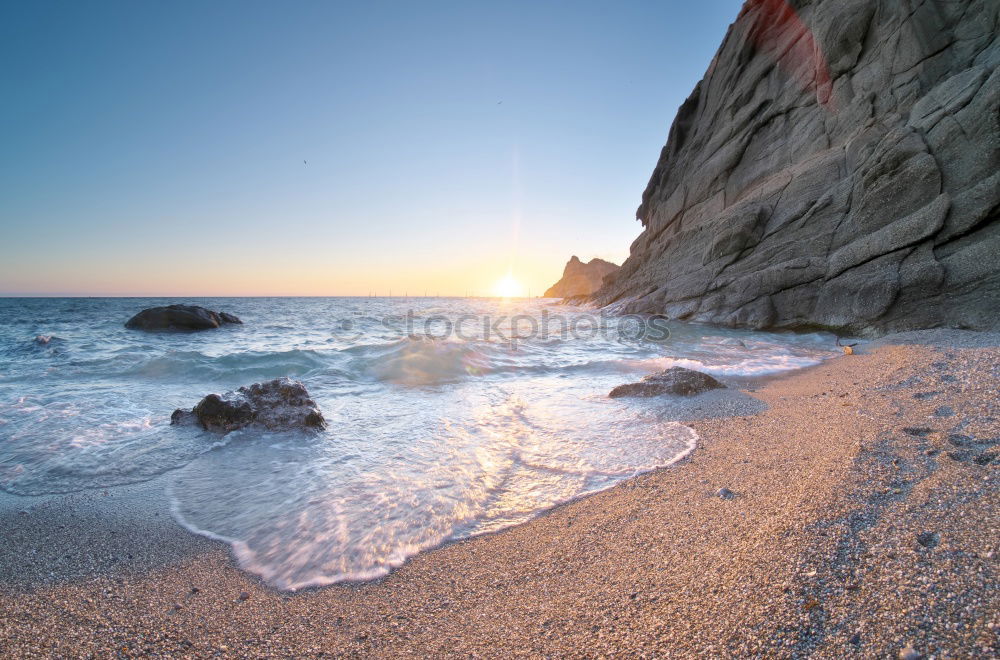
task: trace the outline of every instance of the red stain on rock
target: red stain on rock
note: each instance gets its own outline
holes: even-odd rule
[[[759,51],[772,53],[779,68],[806,89],[814,89],[819,103],[829,110],[833,111],[832,84],[828,63],[811,29],[803,22],[795,8],[786,0],[754,0],[746,4],[740,16],[757,11],[757,17],[750,29],[748,36],[749,42]]]

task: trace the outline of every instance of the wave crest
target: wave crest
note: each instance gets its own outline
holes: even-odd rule
[[[350,350],[361,353],[352,365],[379,381],[405,386],[426,386],[458,382],[468,377],[489,374],[504,361],[497,349],[486,342],[462,342],[436,339],[420,336],[411,336],[400,340],[377,347],[358,347]]]

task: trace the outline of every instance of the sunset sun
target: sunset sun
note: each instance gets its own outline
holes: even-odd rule
[[[495,296],[503,298],[511,298],[524,296],[524,289],[520,283],[513,277],[512,273],[508,273],[495,284],[493,291]]]

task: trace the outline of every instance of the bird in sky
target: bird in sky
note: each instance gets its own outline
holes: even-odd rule
[[[304,162],[302,163],[307,164],[307,161],[305,160],[302,161]]]

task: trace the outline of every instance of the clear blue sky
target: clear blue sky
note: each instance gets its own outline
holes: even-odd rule
[[[507,271],[536,292],[555,281],[570,254],[622,261],[640,228],[633,215],[676,110],[705,70],[743,2],[736,0],[629,2],[189,2],[183,1],[61,2],[5,0],[0,15],[0,293],[197,295],[256,294],[365,294],[371,289],[450,294],[486,290]]]

